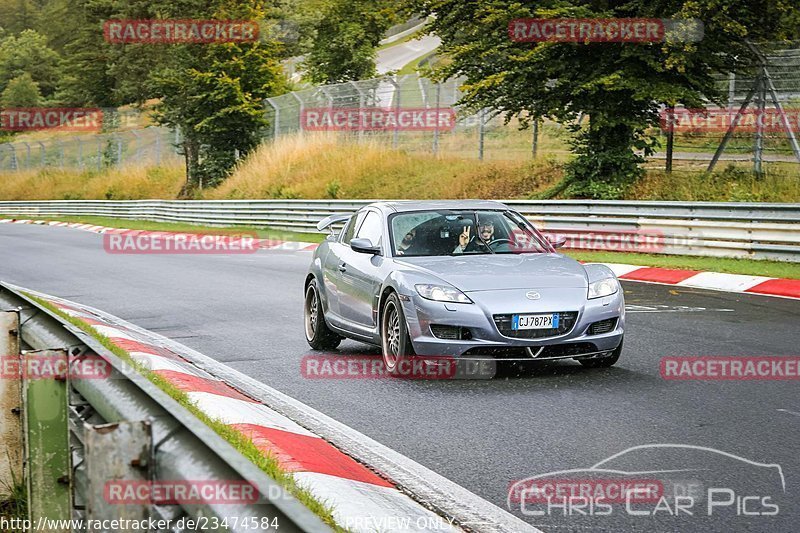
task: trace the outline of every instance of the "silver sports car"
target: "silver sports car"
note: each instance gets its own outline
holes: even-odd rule
[[[625,314],[623,294],[615,274],[603,264],[582,264],[555,251],[565,240],[549,241],[520,214],[495,201],[392,201],[369,204],[352,215],[334,215],[318,223],[319,230],[344,222],[342,230],[331,234],[316,250],[305,283],[305,335],[311,347],[318,350],[335,349],[344,337],[380,346],[388,372],[395,372],[401,360],[414,356],[527,360],[574,358],[589,367],[606,367],[615,364],[622,350]]]

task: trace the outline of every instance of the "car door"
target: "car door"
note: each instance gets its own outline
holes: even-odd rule
[[[341,308],[343,295],[346,301],[349,290],[348,285],[351,281],[344,277],[344,262],[343,255],[345,251],[350,251],[349,242],[355,234],[355,230],[363,220],[367,212],[361,211],[352,216],[343,228],[338,238],[334,241],[329,243],[329,251],[326,255],[322,266],[325,286],[325,293],[327,297],[327,319],[339,327],[343,325]]]
[[[345,298],[340,302],[343,317],[357,327],[364,330],[372,330],[376,327],[377,309],[379,291],[383,281],[379,274],[384,260],[383,256],[356,252],[349,248],[345,251],[343,257],[345,263],[343,277],[349,280],[347,284],[349,292],[344,306]],[[374,245],[382,248],[384,243],[384,217],[378,210],[369,210],[357,230],[354,238],[369,239]]]

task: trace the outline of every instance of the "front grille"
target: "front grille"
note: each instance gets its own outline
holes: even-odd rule
[[[612,318],[592,323],[589,328],[589,335],[598,335],[606,333],[615,329],[617,321],[617,318]]]
[[[594,343],[586,342],[580,342],[555,345],[545,346],[541,353],[533,360],[542,360],[554,358],[579,356],[594,353],[598,351],[597,347]],[[518,347],[476,347],[470,349],[462,354],[464,356],[489,356],[496,359],[513,358],[518,358],[527,359],[531,357],[524,348]],[[530,347],[535,354],[538,350],[538,347]]]
[[[472,338],[470,330],[467,328],[455,326],[431,324],[430,326],[432,334],[439,339],[450,340],[467,340]]]
[[[572,343],[556,345],[546,346],[537,359],[542,359],[558,357],[566,357],[594,353],[598,351],[597,347],[594,343],[584,342]]]
[[[559,312],[559,328],[522,330],[512,330],[512,314],[499,314],[493,316],[494,321],[501,334],[507,337],[528,339],[539,338],[543,338],[563,335],[571,331],[575,324],[578,316],[578,312]]]

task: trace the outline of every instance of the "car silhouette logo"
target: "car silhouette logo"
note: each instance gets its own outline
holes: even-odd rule
[[[539,300],[541,297],[540,293],[539,293],[535,291],[528,291],[525,296],[530,300]]]

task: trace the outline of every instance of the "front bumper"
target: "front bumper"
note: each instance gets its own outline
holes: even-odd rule
[[[533,301],[527,298],[528,289],[513,289],[493,291],[476,291],[467,294],[474,304],[451,304],[427,300],[416,294],[403,298],[404,310],[415,353],[422,356],[511,358],[516,359],[549,359],[603,355],[617,348],[622,340],[625,323],[624,299],[621,288],[616,294],[588,301],[585,288],[537,289],[541,299]],[[571,328],[564,333],[541,338],[515,338],[503,335],[494,319],[495,315],[563,313],[576,312],[577,317]],[[432,332],[431,325],[456,326],[468,331],[468,338],[456,340],[439,338]],[[616,318],[616,325],[609,331],[594,335],[589,330],[592,323]]]

